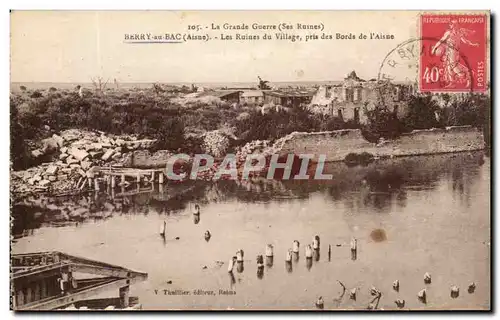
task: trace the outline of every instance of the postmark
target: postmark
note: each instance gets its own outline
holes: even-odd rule
[[[439,38],[431,37],[424,38],[412,38],[404,41],[388,52],[384,58],[379,68],[377,90],[381,104],[387,107],[388,99],[395,96],[395,88],[399,86],[404,88],[405,94],[409,95],[417,93],[464,92],[480,91],[474,89],[473,85],[476,73],[471,66],[468,58],[455,47],[450,47],[446,44],[442,44],[442,47],[449,51],[453,51],[457,58],[456,65],[459,65],[463,73],[461,88],[454,87],[450,87],[445,77],[441,76],[444,72],[441,67],[440,58],[433,53],[434,45],[439,42]],[[429,81],[431,81],[435,90],[422,90],[422,81],[426,81],[425,77],[429,77]],[[421,72],[422,66],[422,60],[428,61],[426,67],[430,70],[428,75]]]
[[[435,14],[423,14],[420,18],[420,34],[422,41],[423,54],[419,56],[419,70],[418,83],[420,92],[483,92],[487,90],[487,46],[487,16],[483,14],[451,15]]]

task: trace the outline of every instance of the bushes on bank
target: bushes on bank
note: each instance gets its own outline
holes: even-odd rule
[[[404,131],[404,127],[401,121],[397,117],[395,113],[382,108],[376,108],[373,110],[367,111],[366,113],[368,120],[366,124],[362,128],[362,133],[365,138],[372,143],[376,143],[380,141],[380,139],[394,139],[400,136]]]
[[[312,132],[337,130],[355,127],[359,127],[359,125],[354,125],[350,122],[346,122],[336,117],[314,114],[304,108],[299,107],[286,110],[278,110],[272,109],[264,114],[257,109],[252,110],[245,112],[245,117],[237,120],[231,124],[237,129],[236,135],[240,138],[240,143],[243,144],[255,140],[269,140],[273,141],[294,132]]]
[[[110,91],[100,95],[88,94],[81,98],[75,90],[51,90],[47,92],[24,90],[11,96],[11,159],[16,166],[21,167],[28,162],[26,141],[43,139],[48,133],[46,127],[55,132],[71,128],[98,130],[114,134],[134,134],[142,138],[159,139],[155,149],[166,149],[190,153],[202,150],[203,139],[198,138],[201,133],[225,128],[233,128],[237,139],[233,141],[232,147],[256,140],[276,140],[295,131],[310,132],[360,128],[368,141],[379,142],[380,138],[389,139],[397,138],[401,133],[417,129],[455,125],[470,125],[481,127],[486,131],[485,138],[489,138],[490,99],[487,95],[471,94],[460,100],[443,99],[447,105],[440,106],[429,96],[410,97],[407,116],[399,120],[394,113],[380,107],[366,113],[368,120],[366,124],[361,125],[351,120],[345,121],[341,118],[329,115],[315,114],[302,107],[292,108],[267,108],[265,113],[257,106],[234,105],[229,103],[207,104],[195,103],[187,107],[174,103],[173,96],[161,95],[146,90]],[[190,132],[198,133],[191,135],[185,135]]]

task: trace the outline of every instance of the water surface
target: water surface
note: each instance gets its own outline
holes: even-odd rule
[[[203,182],[165,186],[160,192],[157,185],[151,193],[146,186],[139,194],[129,191],[129,195],[91,194],[71,199],[38,199],[41,206],[50,208],[15,207],[13,233],[17,237],[12,247],[12,253],[54,250],[111,263],[148,273],[148,280],[131,288],[131,294],[139,297],[144,309],[211,308],[312,309],[318,296],[323,296],[326,309],[366,308],[371,300],[370,289],[373,285],[383,293],[378,308],[395,309],[394,299],[405,299],[405,308],[448,309],[487,309],[490,305],[490,160],[481,153],[464,153],[451,155],[413,157],[382,161],[363,167],[348,168],[342,163],[329,164],[325,170],[334,175],[333,181],[255,181],[245,184],[228,181],[215,184]],[[258,276],[256,256],[265,252],[266,244],[273,244],[275,256],[272,266],[266,266],[263,273]],[[316,234],[322,239],[319,254],[309,265],[304,257],[304,248]],[[244,268],[235,267],[232,277],[227,271],[227,263],[239,248],[244,250]],[[295,239],[301,242],[300,258],[289,266],[285,262],[285,255]],[[350,242],[352,237],[356,237],[358,250],[355,261],[351,255]],[[417,292],[427,287],[427,305],[418,301]],[[167,220],[167,235],[165,240],[158,235],[163,220]],[[460,296],[454,299],[449,296],[452,284],[460,287]],[[191,213],[194,203],[202,205],[199,219]],[[164,295],[164,289],[173,292],[190,291],[191,295]],[[467,292],[467,284],[474,281],[478,286],[472,295]],[[214,295],[193,295],[196,289],[214,291]],[[349,289],[358,288],[357,300],[349,299]],[[428,271],[432,276],[432,284],[424,284],[423,276]],[[392,282],[397,279],[401,282],[399,292],[392,290]],[[342,282],[348,290],[341,298],[342,288],[338,281]],[[204,237],[206,229],[213,235],[208,242]],[[219,295],[219,290],[237,293]],[[71,207],[70,213],[56,208]],[[106,296],[116,296],[119,292],[111,292]]]

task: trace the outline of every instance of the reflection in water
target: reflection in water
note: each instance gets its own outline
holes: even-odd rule
[[[393,204],[402,207],[407,206],[407,188],[434,188],[441,177],[449,178],[452,182],[452,191],[457,195],[457,199],[466,205],[470,205],[471,186],[475,183],[483,157],[482,152],[471,153],[423,157],[412,157],[375,162],[365,167],[348,168],[342,163],[328,163],[323,171],[334,176],[333,180],[312,181],[306,180],[286,180],[280,181],[255,178],[250,181],[220,181],[216,182],[188,181],[184,183],[168,184],[164,186],[169,192],[159,192],[153,188],[149,191],[134,192],[130,190],[116,194],[113,199],[109,193],[92,193],[75,196],[53,198],[37,195],[33,195],[14,202],[12,213],[14,220],[12,231],[15,237],[22,236],[24,230],[39,228],[42,223],[58,223],[106,220],[116,213],[123,214],[148,214],[150,210],[166,216],[180,213],[193,204],[226,201],[236,198],[239,202],[248,203],[276,201],[283,202],[291,198],[298,199],[306,199],[316,192],[322,192],[335,202],[340,201],[352,212],[372,212],[389,213]],[[193,224],[200,224],[200,214],[193,214]],[[346,215],[346,220],[349,224],[350,217]]]
[[[235,284],[236,284],[236,280],[234,274],[231,272],[228,273],[228,274],[230,282],[230,289],[233,289]]]
[[[199,214],[197,215],[193,215],[193,220],[195,225],[199,223],[200,221],[200,216]]]
[[[237,271],[238,273],[242,273],[244,270],[244,262],[242,261],[238,261],[237,264]]]
[[[351,250],[351,260],[354,261],[357,259],[357,250]]]
[[[273,266],[274,257],[272,256],[267,256],[266,259],[266,266],[270,268]]]
[[[306,258],[306,266],[307,270],[310,270],[312,266],[313,263],[312,258]]]
[[[313,257],[315,261],[319,261],[320,259],[320,250],[318,249],[314,249],[313,256]]]
[[[398,159],[377,162],[365,167],[346,168],[344,164],[328,164],[325,172],[335,175],[332,181],[269,181],[256,179],[250,182],[220,181],[215,183],[199,181],[165,185],[166,192],[116,194],[114,199],[105,193],[98,193],[96,200],[93,193],[70,197],[49,198],[40,196],[27,198],[31,206],[21,200],[13,209],[13,233],[19,238],[35,232],[35,236],[17,240],[17,251],[51,248],[71,249],[82,255],[111,262],[119,260],[125,265],[151,271],[151,286],[158,286],[154,279],[172,273],[188,285],[211,286],[225,286],[227,272],[231,287],[235,286],[237,274],[239,291],[260,300],[268,298],[259,296],[262,285],[251,273],[256,271],[258,279],[263,279],[265,269],[273,266],[273,257],[259,258],[256,266],[247,260],[247,272],[254,281],[246,277],[243,262],[237,262],[233,273],[220,266],[211,276],[195,277],[199,267],[226,257],[237,248],[242,248],[253,254],[252,248],[262,248],[271,241],[275,245],[279,253],[277,268],[267,270],[266,283],[279,287],[292,276],[300,281],[304,275],[317,281],[326,280],[317,286],[318,291],[332,289],[332,269],[343,282],[353,278],[352,272],[363,270],[359,275],[359,282],[369,287],[378,277],[390,284],[396,277],[409,286],[411,281],[395,267],[373,272],[367,267],[374,263],[380,263],[380,256],[375,252],[405,245],[414,250],[414,234],[424,230],[430,242],[455,237],[451,227],[444,236],[428,229],[428,223],[445,224],[452,217],[465,226],[470,216],[462,212],[463,207],[470,205],[477,209],[478,198],[483,199],[486,192],[485,172],[467,157],[460,155],[456,157],[425,157]],[[302,251],[315,233],[322,237],[324,250],[328,250],[328,262],[332,259],[331,246],[325,247],[328,242],[349,251],[348,238],[359,237],[362,248],[367,248],[362,259],[353,263],[346,252],[334,254],[335,264],[320,263],[320,250],[311,250],[311,259],[305,259],[306,269],[300,264],[298,242],[296,251],[292,248],[292,263],[285,262],[285,270],[279,265],[283,262],[281,252],[288,247],[292,239],[303,241]],[[149,251],[164,254],[183,255],[175,266],[164,264],[158,269]],[[312,306],[311,296],[305,303],[292,285],[283,293],[284,301],[297,303],[299,307]],[[158,226],[164,219],[169,223],[168,246],[164,249],[158,238]],[[435,256],[425,267],[440,273],[450,265]],[[141,259],[113,252],[125,245],[140,250]],[[420,208],[436,201],[436,196],[446,202],[430,216]],[[190,208],[199,202],[204,209],[204,221],[197,220],[201,215],[193,215],[194,228]],[[426,259],[427,252],[412,253],[410,259]],[[73,232],[67,239],[72,243],[58,243],[65,232]],[[386,241],[387,233],[391,232],[391,240],[382,246],[368,242]],[[336,292],[324,293],[326,303],[331,302]],[[176,303],[162,299],[153,303],[172,306]],[[472,300],[482,294],[482,284],[475,294],[466,296]],[[419,282],[418,288],[404,287],[415,295],[424,283]],[[57,236],[53,227],[67,227]],[[453,216],[447,216],[450,204],[454,205]],[[351,259],[357,261],[357,250],[352,250]],[[467,272],[463,266],[452,266],[462,272]],[[94,251],[93,239],[98,245],[105,244]],[[197,250],[207,251],[202,254],[188,254]],[[484,281],[484,277],[478,277],[468,281]],[[449,302],[448,292],[444,292],[442,296]],[[172,240],[178,234],[184,241]],[[418,300],[414,299],[408,307],[413,307]],[[81,226],[77,229],[71,226],[79,222]],[[195,275],[189,279],[183,278],[186,274]],[[462,261],[458,251],[458,257],[451,261]],[[389,299],[392,307],[397,308],[393,301]],[[212,240],[210,231],[217,235]],[[468,229],[467,236],[475,233]],[[200,238],[204,229],[204,241]],[[91,241],[82,244],[84,238]],[[433,295],[432,304],[437,303]],[[436,252],[444,251],[435,247]],[[102,234],[105,227],[108,233]]]
[[[407,197],[407,193],[403,190],[400,190],[397,194],[396,198],[397,202],[397,205],[402,208],[406,206]]]
[[[257,270],[257,278],[259,279],[263,279],[264,275],[264,269],[263,267],[259,267]]]

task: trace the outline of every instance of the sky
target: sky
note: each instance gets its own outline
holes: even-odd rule
[[[364,79],[377,78],[380,67],[387,54],[401,43],[417,36],[418,11],[255,11],[245,12],[223,11],[190,11],[184,12],[162,11],[12,11],[11,16],[11,82],[89,82],[96,77],[115,79],[120,82],[255,82],[258,75],[269,81],[332,81],[341,80],[354,69]],[[250,27],[254,23],[275,25],[281,23],[324,24],[324,31],[313,31],[319,34],[355,34],[377,32],[394,35],[394,40],[319,40],[304,42],[293,42],[273,40],[249,41],[234,41],[212,40],[207,42],[197,41],[173,44],[160,43],[136,44],[125,43],[125,34],[148,33],[156,34],[175,33],[186,33],[189,25],[201,25],[204,34],[220,37],[220,33],[235,35],[235,30],[211,30],[211,24],[221,25],[226,22],[232,25],[247,23]],[[263,35],[265,31],[244,30],[240,33]],[[305,37],[309,31],[294,31]],[[269,31],[272,36],[280,31]],[[403,74],[408,70],[400,70]]]

